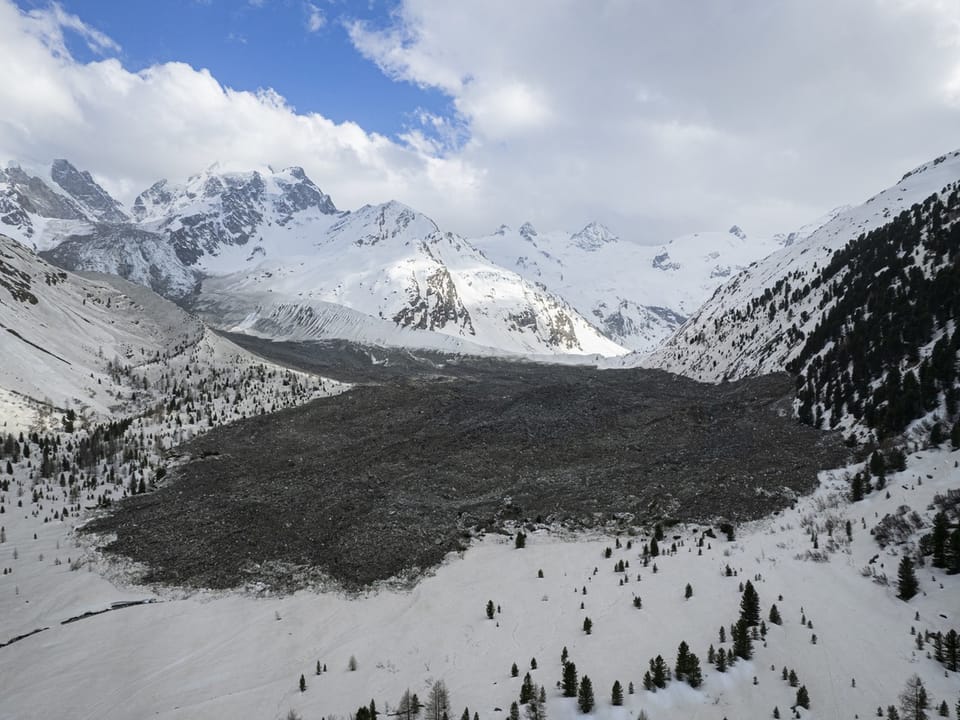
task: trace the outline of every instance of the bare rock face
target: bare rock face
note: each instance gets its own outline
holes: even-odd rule
[[[58,159],[53,162],[51,169],[51,179],[69,195],[79,202],[95,220],[108,223],[129,221],[129,217],[122,208],[121,204],[109,195],[93,178],[89,172],[79,170],[66,160]]]

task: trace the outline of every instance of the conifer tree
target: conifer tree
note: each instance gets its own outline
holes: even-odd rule
[[[769,614],[769,620],[771,623],[779,625],[782,624],[782,619],[775,603],[771,607]]]
[[[929,701],[926,690],[921,679],[917,675],[913,675],[907,682],[904,689],[899,696],[901,716],[903,720],[924,720],[928,717],[926,711],[929,705]]]
[[[527,720],[547,720],[545,701],[545,695],[542,688],[538,688],[534,685],[534,691],[526,707],[526,716]]]
[[[946,633],[944,638],[943,661],[947,669],[953,672],[960,670],[960,636],[956,630],[952,629]]]
[[[578,678],[576,666],[573,661],[567,661],[564,666],[562,683],[563,697],[577,697]]]
[[[688,645],[684,640],[679,644],[675,667],[674,676],[679,680],[683,680],[687,670],[690,654]]]
[[[486,607],[486,615],[488,619],[493,619],[495,611],[495,606],[492,600],[488,600]]]
[[[808,692],[805,686],[801,686],[797,691],[796,697],[795,706],[803,707],[805,709],[809,709],[810,705],[810,701]]]
[[[401,720],[412,720],[419,711],[408,688],[402,695],[397,707],[396,714]]]
[[[611,704],[615,706],[623,706],[623,691],[620,683],[617,679],[613,684],[611,694]]]
[[[741,601],[741,613],[740,617],[746,625],[751,626],[758,625],[760,621],[759,612],[759,598],[751,581],[748,580],[745,584]]]
[[[588,617],[586,617],[583,622],[583,629],[584,633],[588,635],[592,633],[592,620]]]
[[[932,563],[934,567],[943,568],[947,568],[947,550],[949,538],[949,526],[947,517],[945,513],[941,511],[934,516],[933,530],[931,535],[933,555]]]
[[[752,657],[752,642],[748,626],[742,618],[735,624],[732,638],[733,642],[733,647],[732,654],[737,657],[748,660]]]
[[[665,662],[661,655],[657,655],[655,659],[651,661],[652,679],[655,686],[659,688],[665,688],[667,681],[667,667]]]
[[[687,583],[685,589],[685,599],[688,599],[693,596],[693,590],[691,584]]]
[[[702,683],[703,679],[700,661],[696,654],[690,653],[688,660],[685,676],[686,682],[693,688],[698,688]]]
[[[645,690],[650,691],[655,691],[656,687],[653,682],[651,673],[649,670],[645,672],[643,679],[643,686]]]
[[[517,663],[513,663],[511,667],[511,672],[510,670],[511,677],[517,677],[519,672],[518,668],[516,664]]]
[[[726,651],[722,646],[717,650],[716,657],[716,669],[722,673],[726,671],[727,667],[727,656]]]
[[[519,720],[520,715],[519,711],[519,707],[517,701],[513,701],[510,707],[509,716],[510,720]]]
[[[580,682],[579,690],[577,695],[578,699],[578,706],[581,712],[585,714],[589,713],[593,710],[595,703],[594,693],[590,679],[587,675],[584,675]]]
[[[436,680],[431,687],[425,707],[425,716],[426,720],[443,720],[449,709],[450,705],[449,693],[443,680]]]
[[[520,704],[527,704],[535,692],[535,687],[530,676],[529,672],[525,674],[521,687],[519,699]]]
[[[306,688],[306,682],[305,678],[303,674],[302,673],[299,679],[299,686],[300,692],[305,692]]]
[[[913,567],[913,563],[907,555],[904,555],[899,565],[898,572],[898,598],[908,601],[918,593],[919,585]]]

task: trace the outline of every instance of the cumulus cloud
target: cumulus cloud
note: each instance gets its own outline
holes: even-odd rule
[[[485,171],[484,206],[499,208],[515,222],[524,213],[536,221],[574,224],[592,213],[642,240],[654,235],[740,223],[757,232],[784,230],[838,204],[858,201],[895,180],[903,171],[960,144],[958,102],[960,95],[960,4],[950,0],[789,0],[785,2],[679,3],[668,0],[634,3],[603,0],[593,3],[492,0],[404,0],[389,27],[373,27],[356,21],[348,26],[355,47],[392,77],[443,91],[450,96],[469,139],[458,151],[460,159]]]
[[[182,178],[218,160],[228,168],[300,164],[343,208],[397,197],[432,216],[445,227],[471,235],[529,219],[542,228],[575,229],[596,218],[637,242],[662,242],[674,234],[741,224],[751,235],[791,230],[838,204],[859,201],[896,180],[906,170],[960,144],[960,5],[953,0],[744,0],[738,4],[616,1],[402,0],[386,26],[344,22],[355,48],[395,80],[436,89],[450,97],[451,114],[414,112],[415,126],[393,139],[313,113],[297,112],[271,89],[251,93],[227,88],[208,72],[179,63],[159,64],[133,74],[114,57],[117,43],[56,5],[24,14],[8,0],[0,0],[0,108],[0,155],[33,163],[66,156],[127,198],[160,177]],[[74,33],[105,59],[84,64],[70,57],[63,33]]]
[[[224,86],[208,72],[175,62],[154,65],[140,72],[128,72],[115,57],[83,64],[70,57],[63,42],[64,31],[77,25],[54,6],[40,23],[37,15],[23,13],[6,0],[0,0],[0,65],[6,72],[0,91],[0,159],[38,165],[63,156],[94,173],[108,189],[127,201],[161,177],[180,180],[218,161],[226,169],[244,170],[271,164],[277,167],[299,164],[344,208],[395,198],[424,209],[443,203],[465,206],[478,175],[460,159],[436,157],[408,144],[366,131],[353,122],[337,123],[317,113],[297,113],[275,91],[241,92]],[[90,38],[100,37],[102,47],[115,47],[110,40],[91,33]],[[451,194],[463,199],[459,203],[446,200]]]

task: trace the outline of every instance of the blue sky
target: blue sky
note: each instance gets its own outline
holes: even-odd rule
[[[185,62],[197,69],[208,69],[223,85],[240,90],[274,89],[301,113],[317,112],[337,122],[354,121],[369,131],[394,136],[412,126],[419,126],[415,112],[422,109],[439,116],[450,112],[450,101],[441,92],[413,83],[391,79],[355,49],[342,22],[362,19],[374,27],[386,26],[397,3],[378,0],[367,2],[344,2],[289,0],[121,0],[59,0],[63,9],[104,33],[122,47],[117,56],[131,72],[166,62]],[[77,34],[65,35],[71,53],[81,62],[100,59]],[[23,10],[48,7],[47,0],[16,0]]]

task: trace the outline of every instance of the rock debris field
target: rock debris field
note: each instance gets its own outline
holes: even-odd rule
[[[397,372],[389,362],[378,380],[376,371],[342,362],[339,379],[361,382],[348,393],[222,427],[177,448],[168,483],[155,492],[130,498],[86,526],[86,531],[117,534],[105,549],[146,564],[142,581],[190,587],[229,588],[260,582],[285,592],[326,576],[351,591],[398,576],[408,578],[439,563],[448,552],[463,548],[475,534],[525,523],[559,523],[575,528],[612,524],[620,529],[655,522],[749,520],[791,504],[796,494],[812,490],[819,470],[843,465],[849,455],[839,436],[800,425],[789,412],[794,380],[783,374],[712,386],[652,370],[608,370],[477,359],[445,364],[432,359]],[[342,345],[285,346],[250,341],[256,351],[310,371],[334,364],[329,355],[345,352]]]

